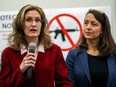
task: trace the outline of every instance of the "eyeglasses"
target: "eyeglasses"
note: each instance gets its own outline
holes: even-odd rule
[[[28,18],[24,20],[26,21],[25,22],[32,24],[33,22],[38,23],[36,24],[42,23],[41,19],[37,18],[36,19]]]

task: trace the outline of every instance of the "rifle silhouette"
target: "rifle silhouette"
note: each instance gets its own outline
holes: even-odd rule
[[[55,31],[50,31],[50,33],[54,32],[55,34],[54,38],[56,39],[59,33],[60,35],[61,33],[62,39],[62,41],[66,41],[65,38],[64,34],[61,29],[56,28],[58,29],[54,30]],[[71,28],[66,30],[68,32],[72,32],[79,31],[79,29],[75,29]]]

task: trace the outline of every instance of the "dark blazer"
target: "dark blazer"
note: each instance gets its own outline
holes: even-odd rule
[[[69,73],[69,77],[74,86],[75,87],[92,87],[91,82],[90,74],[89,69],[87,56],[87,52],[86,48],[83,48],[81,53],[79,53],[77,49],[70,50],[68,53],[67,58],[66,56],[66,61],[68,68]],[[107,85],[107,87],[116,87],[116,52],[112,53],[107,59],[108,69],[108,82],[106,83]]]

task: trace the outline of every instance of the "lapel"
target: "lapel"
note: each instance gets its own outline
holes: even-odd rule
[[[82,52],[83,51],[79,56],[82,64],[82,66],[87,77],[91,85],[90,73],[89,70],[87,55],[86,48],[83,48]]]
[[[112,82],[114,70],[115,68],[115,58],[114,57],[116,56],[112,55],[110,56],[109,56],[107,60],[108,68],[109,72],[107,73],[109,73],[108,78],[107,87],[110,87],[110,83]]]
[[[86,48],[83,48],[82,52],[83,51],[79,56],[82,64],[82,68],[83,68],[86,75],[91,85],[91,82],[89,69],[87,55]],[[114,70],[115,68],[115,57],[116,56],[112,55],[107,58],[108,69],[109,75],[108,73],[108,78],[107,87],[110,87],[111,82],[112,82]]]

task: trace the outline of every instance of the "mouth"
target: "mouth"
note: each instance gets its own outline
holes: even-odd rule
[[[87,34],[91,34],[91,32],[84,32]]]
[[[91,36],[92,33],[88,32],[84,33],[88,36]]]
[[[38,30],[34,29],[30,29],[31,32],[36,32]]]

